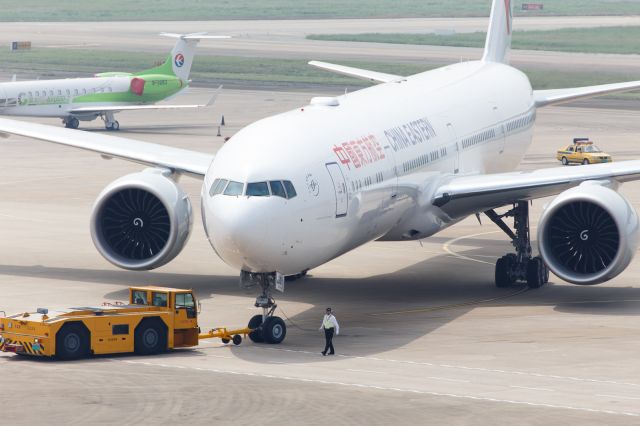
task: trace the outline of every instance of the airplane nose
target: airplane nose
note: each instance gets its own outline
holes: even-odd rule
[[[268,199],[242,197],[217,196],[210,200],[205,213],[206,217],[205,224],[209,240],[216,253],[228,264],[239,269],[260,272],[273,272],[271,258],[277,247],[270,246],[280,244],[266,237],[273,218],[268,205]]]

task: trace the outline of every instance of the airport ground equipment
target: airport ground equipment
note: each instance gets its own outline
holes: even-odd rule
[[[90,355],[99,355],[123,353],[156,354],[171,349],[197,346],[200,339],[220,338],[225,344],[232,341],[235,345],[242,343],[242,335],[246,336],[256,331],[252,328],[234,329],[216,328],[206,333],[200,333],[198,322],[199,305],[192,290],[148,286],[129,288],[129,302],[104,303],[100,306],[85,306],[56,311],[41,308],[34,312],[27,312],[0,318],[0,350],[25,355],[52,357],[65,360],[81,358]]]

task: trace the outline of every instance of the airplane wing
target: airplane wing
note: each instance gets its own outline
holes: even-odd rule
[[[354,77],[374,82],[380,82],[384,83],[404,80],[406,77],[362,69],[323,62],[317,61],[310,61],[308,64],[321,69],[352,77]]]
[[[73,130],[26,122],[4,119],[0,119],[0,136],[17,135],[82,149],[95,152],[109,158],[118,158],[150,166],[167,168],[179,173],[199,178],[204,177],[209,166],[214,159],[214,155],[119,137],[103,135],[89,132],[80,132]]]
[[[530,200],[558,194],[563,191],[587,181],[608,181],[614,184],[627,182],[640,179],[640,160],[632,160],[613,163],[597,164],[580,167],[558,167],[528,171],[454,177],[440,185],[436,190],[431,200],[432,204],[438,206],[452,218],[460,218],[473,214],[513,203],[519,200]]]
[[[536,107],[541,107],[594,97],[609,94],[631,91],[640,89],[640,81],[632,81],[630,82],[617,83],[574,88],[543,90],[534,90],[534,98]]]
[[[109,112],[115,112],[139,110],[149,110],[172,109],[183,109],[204,108],[212,106],[215,102],[223,86],[221,84],[211,98],[206,104],[184,105],[163,104],[137,105],[104,106],[82,107],[74,108],[68,111],[72,114],[85,114]]]

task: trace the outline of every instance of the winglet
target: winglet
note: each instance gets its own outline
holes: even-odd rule
[[[493,0],[490,20],[484,52],[482,60],[487,62],[508,63],[508,58],[511,45],[512,31],[512,9],[511,0]]]

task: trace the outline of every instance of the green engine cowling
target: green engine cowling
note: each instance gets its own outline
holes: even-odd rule
[[[187,84],[178,77],[159,74],[147,74],[149,75],[137,76],[131,79],[130,92],[135,95],[143,98],[145,102],[156,102],[164,99],[177,93],[181,90],[185,88]]]

